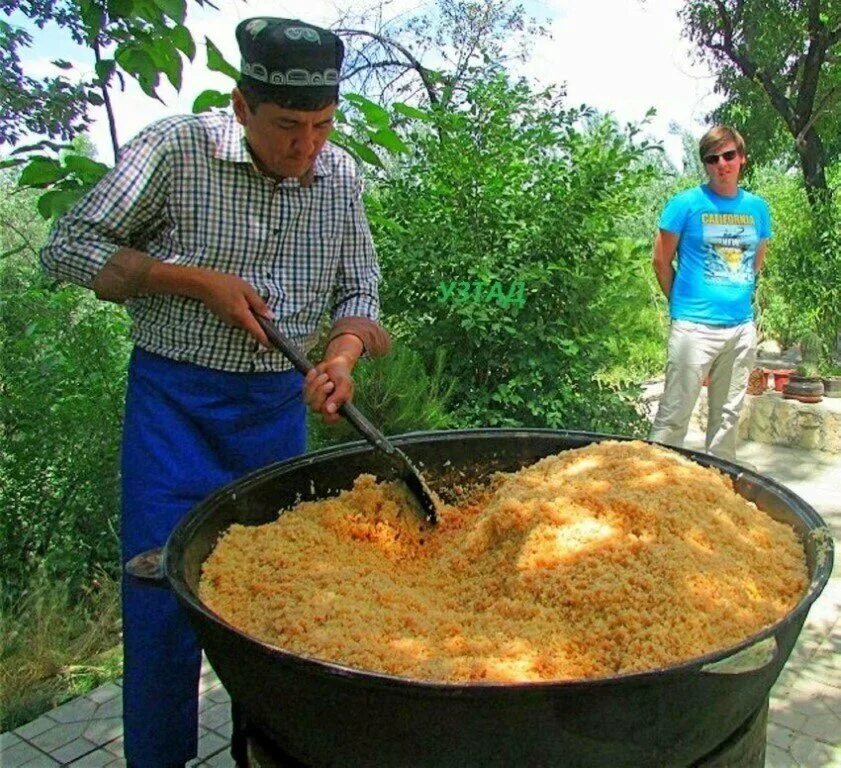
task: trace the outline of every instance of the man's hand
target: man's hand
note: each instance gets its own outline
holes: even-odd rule
[[[363,343],[359,337],[350,333],[342,333],[331,340],[327,348],[324,359],[307,374],[303,392],[304,400],[314,412],[321,413],[324,421],[329,424],[336,423],[341,417],[338,413],[339,407],[353,398],[354,386],[351,374],[356,363],[363,350]]]
[[[272,348],[264,332],[254,317],[253,312],[268,319],[273,319],[273,314],[257,291],[246,281],[235,275],[204,269],[199,279],[198,298],[207,306],[210,311],[229,325],[244,329],[266,348]]]
[[[312,411],[322,414],[324,422],[330,424],[338,422],[341,418],[338,412],[340,406],[352,399],[354,391],[354,384],[351,376],[353,364],[347,357],[340,355],[326,359],[310,370],[306,377],[303,392],[304,400]]]

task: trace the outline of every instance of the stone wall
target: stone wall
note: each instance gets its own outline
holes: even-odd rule
[[[758,396],[747,395],[745,405],[740,416],[739,431],[740,439],[834,453],[841,453],[841,398],[825,398],[818,404],[805,404],[795,400],[784,399],[780,393],[770,391]],[[703,388],[693,416],[694,423],[702,430],[706,430],[707,390]]]

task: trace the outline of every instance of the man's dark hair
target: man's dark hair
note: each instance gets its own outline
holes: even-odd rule
[[[260,83],[250,78],[243,77],[237,82],[237,86],[252,113],[263,103],[273,103],[283,108],[310,111],[316,111],[337,103],[337,98],[331,96],[315,97],[310,89],[301,89],[280,91],[275,88],[267,88]]]

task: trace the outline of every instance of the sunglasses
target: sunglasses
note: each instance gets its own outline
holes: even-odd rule
[[[709,154],[704,156],[703,159],[704,163],[708,165],[714,165],[718,163],[719,159],[723,159],[728,162],[737,157],[738,151],[734,149],[733,150],[729,150],[719,154]]]

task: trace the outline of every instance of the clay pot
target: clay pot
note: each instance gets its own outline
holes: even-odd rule
[[[824,393],[824,385],[820,378],[815,378],[792,375],[787,383],[783,386],[783,397],[787,399],[795,399],[804,403],[816,403],[822,400]]]
[[[747,387],[747,394],[754,395],[760,395],[764,393],[768,387],[768,382],[769,370],[764,368],[757,367],[753,369],[749,375]]]
[[[774,370],[774,390],[782,393],[784,385],[788,383],[790,376],[794,373],[794,369],[782,369],[778,370]]]
[[[822,378],[824,389],[824,396],[832,398],[841,398],[841,376],[831,376]]]

